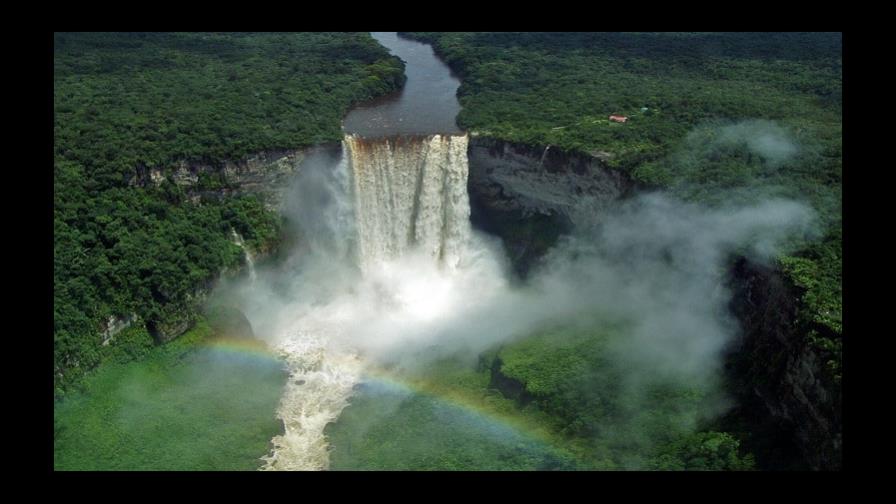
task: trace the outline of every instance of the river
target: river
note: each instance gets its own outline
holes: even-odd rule
[[[456,96],[460,81],[436,55],[430,45],[402,38],[393,32],[373,32],[372,36],[393,54],[405,61],[407,81],[401,90],[357,106],[344,119],[343,127],[345,134],[355,134],[365,137],[381,137],[402,135],[457,134],[463,133],[456,125],[456,117],[461,108]]]

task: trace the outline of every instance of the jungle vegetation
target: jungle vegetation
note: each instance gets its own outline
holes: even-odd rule
[[[250,248],[266,247],[278,239],[280,223],[256,196],[193,199],[183,187],[167,181],[158,186],[142,187],[133,183],[139,168],[171,169],[178,160],[216,165],[261,151],[299,148],[341,138],[340,119],[352,104],[399,88],[404,82],[404,64],[365,33],[59,33],[54,35],[54,379],[57,396],[110,354],[139,356],[153,341],[145,329],[130,331],[103,347],[101,334],[109,317],[137,314],[139,327],[161,326],[181,317],[195,295],[224,269],[239,264],[243,252],[231,242],[231,228],[242,234]]]

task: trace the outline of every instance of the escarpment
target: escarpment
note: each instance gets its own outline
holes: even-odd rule
[[[147,187],[169,181],[185,189],[192,200],[197,201],[203,197],[220,197],[250,193],[260,195],[269,210],[276,210],[282,203],[290,178],[308,154],[308,149],[286,149],[260,152],[237,160],[227,160],[219,163],[181,160],[170,168],[151,167],[139,166],[127,183],[131,186]]]
[[[729,359],[729,374],[745,408],[752,409],[747,416],[749,422],[762,424],[763,428],[786,433],[797,453],[798,464],[814,470],[833,470],[842,467],[842,393],[840,383],[825,365],[830,356],[812,344],[811,337],[814,331],[824,330],[820,327],[810,327],[798,317],[801,294],[796,286],[775,269],[740,258],[732,268],[730,281],[733,294],[730,308],[742,326],[741,336],[733,345]]]
[[[262,151],[244,158],[216,163],[206,161],[182,160],[167,168],[138,165],[126,183],[132,187],[151,187],[170,182],[183,189],[191,204],[200,204],[203,199],[217,199],[249,194],[256,194],[270,212],[278,212],[282,207],[292,180],[302,163],[315,148]],[[218,276],[201,281],[185,299],[180,299],[162,289],[152,294],[163,306],[155,316],[145,321],[146,330],[160,343],[170,341],[193,327],[213,285],[218,277],[236,275],[245,267],[252,268],[253,258],[258,259],[274,252],[275,244],[265,243],[257,250],[247,250],[242,238],[231,228],[235,244],[243,248],[246,258],[240,265],[220,271]],[[103,331],[103,344],[108,345],[120,330],[138,321],[135,316],[112,316]]]
[[[594,223],[617,201],[630,195],[635,187],[635,182],[623,171],[609,168],[599,156],[565,152],[551,147],[535,147],[484,137],[471,137],[468,151],[470,174],[468,181],[471,209],[471,220],[474,226],[501,238],[514,270],[524,277],[531,266],[556,242],[560,235],[570,232],[575,226]]]

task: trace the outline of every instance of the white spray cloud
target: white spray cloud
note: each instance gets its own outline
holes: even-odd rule
[[[260,280],[246,295],[248,315],[258,333],[273,340],[304,326],[335,327],[332,344],[355,349],[373,361],[397,361],[404,356],[441,355],[459,350],[481,351],[495,344],[524,335],[541,326],[597,314],[631,323],[632,333],[619,353],[650,367],[682,373],[703,373],[717,366],[719,353],[736,329],[727,316],[728,295],[723,285],[726,255],[737,251],[768,259],[783,239],[813,230],[813,212],[802,203],[773,199],[753,206],[708,209],[654,193],[634,198],[601,218],[600,224],[566,239],[547,256],[525,286],[510,286],[505,262],[494,239],[473,233],[465,259],[457,269],[444,269],[424,253],[412,253],[383,262],[363,275],[347,254],[316,252],[308,245],[288,261],[291,279],[281,271],[261,277],[280,283],[279,289]],[[333,211],[332,200],[317,210]],[[301,212],[315,212],[304,206]]]
[[[338,383],[341,396],[318,401],[290,384],[287,396],[297,398],[293,410],[280,414],[296,424],[283,440],[282,454],[291,446],[324,446],[322,435],[290,442],[316,418],[331,418],[334,411],[309,412],[307,403],[345,405],[346,376],[358,376],[357,362],[367,365],[397,364],[420,368],[432,359],[465,351],[469,356],[551,325],[570,325],[602,319],[627,326],[625,337],[615,339],[610,349],[633,385],[644,371],[689,380],[712,380],[721,364],[721,352],[738,330],[728,311],[729,294],[724,285],[726,261],[731,253],[746,253],[760,260],[770,258],[784,239],[814,232],[814,214],[808,206],[789,200],[769,200],[753,205],[703,207],[656,193],[632,198],[556,245],[524,285],[513,285],[496,239],[470,230],[464,250],[455,268],[434,260],[430,250],[412,250],[361,269],[353,250],[354,225],[346,162],[312,159],[303,166],[303,174],[297,182],[296,202],[285,210],[300,232],[300,240],[288,259],[275,269],[260,268],[255,284],[234,286],[229,291],[249,318],[257,335],[282,348],[292,345],[317,345],[315,363],[329,355],[357,354],[361,359],[343,370],[313,371],[302,363],[293,375],[325,387],[327,383]]]
[[[736,149],[745,147],[748,152],[761,157],[767,166],[774,168],[780,166],[790,160],[800,152],[801,148],[790,132],[779,124],[773,121],[759,119],[752,119],[729,124],[711,124],[696,129],[687,136],[685,144],[692,154],[696,153],[703,159],[710,157],[716,152],[726,149]]]
[[[720,352],[737,329],[727,314],[728,293],[724,288],[726,255],[741,250],[757,258],[770,257],[780,239],[813,230],[813,213],[808,207],[791,201],[770,201],[750,207],[708,210],[651,193],[628,202],[603,220],[600,226],[567,239],[550,254],[524,287],[510,287],[498,262],[477,262],[447,278],[427,269],[426,263],[403,263],[399,274],[387,277],[386,284],[396,289],[398,302],[388,310],[374,310],[370,320],[356,328],[354,343],[385,358],[408,353],[418,358],[420,347],[436,347],[440,353],[461,349],[479,352],[497,343],[525,335],[547,324],[565,323],[597,315],[629,323],[632,331],[617,350],[634,364],[690,376],[711,372],[719,363]],[[367,299],[356,298],[358,305],[367,305]],[[411,294],[402,302],[403,293]],[[366,336],[364,328],[374,332]]]

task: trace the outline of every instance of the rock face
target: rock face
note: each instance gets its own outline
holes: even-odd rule
[[[732,377],[746,404],[753,404],[764,411],[752,411],[756,418],[768,416],[779,432],[790,433],[800,459],[809,468],[819,470],[840,470],[842,463],[842,398],[840,385],[823,365],[826,360],[812,344],[808,335],[821,328],[807,326],[797,317],[801,292],[779,272],[771,268],[740,259],[733,268],[731,284],[734,295],[730,306],[744,328],[741,337],[732,350],[729,367]]]
[[[468,150],[469,164],[468,188],[471,207],[471,221],[475,227],[501,237],[515,270],[524,277],[531,265],[555,243],[560,234],[569,232],[573,227],[598,221],[603,213],[618,200],[630,194],[636,185],[624,172],[607,167],[603,159],[607,153],[596,155],[570,154],[555,148],[535,148],[484,137],[471,137]]]
[[[108,346],[116,335],[133,324],[138,318],[137,314],[132,313],[127,316],[117,317],[111,315],[107,321],[105,330],[102,333],[102,346]]]
[[[139,167],[129,181],[129,185],[138,186],[159,185],[168,180],[187,189],[189,194],[196,199],[202,196],[225,196],[234,194],[249,193],[261,194],[267,207],[272,210],[278,208],[282,201],[284,192],[288,185],[289,178],[293,175],[306,155],[306,150],[294,150],[265,151],[236,161],[226,161],[222,164],[181,161],[170,169]]]

